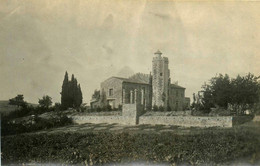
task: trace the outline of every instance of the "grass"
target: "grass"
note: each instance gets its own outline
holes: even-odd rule
[[[9,114],[10,112],[15,111],[18,107],[13,105],[9,105],[9,101],[0,101],[0,114],[5,115]]]
[[[81,133],[83,132],[51,133],[37,133],[25,134],[2,137],[2,154],[2,160],[4,164],[17,163],[15,164],[26,163],[48,163],[52,162],[64,164],[94,164],[94,165],[119,163],[119,164],[136,161],[146,162],[149,165],[153,163],[180,164],[188,164],[193,165],[210,164],[208,165],[235,163],[238,159],[248,164],[256,164],[260,162],[260,142],[259,123],[250,123],[230,129],[212,128],[202,129],[190,128],[191,132],[184,135],[171,132],[130,132],[126,130],[122,132],[112,132],[106,131]],[[164,126],[153,126],[159,129]],[[150,126],[138,126],[144,128]]]

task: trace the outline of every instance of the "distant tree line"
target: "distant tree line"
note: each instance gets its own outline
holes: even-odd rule
[[[71,80],[69,80],[68,75],[68,74],[66,71],[64,78],[63,85],[62,83],[61,100],[61,105],[62,109],[73,108],[79,108],[82,103],[82,98],[83,100],[80,84],[78,84],[77,80],[74,76],[74,74],[72,74]]]

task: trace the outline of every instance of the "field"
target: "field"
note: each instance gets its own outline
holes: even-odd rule
[[[0,102],[0,114],[5,115],[9,114],[11,112],[16,111],[14,110],[18,109],[18,107],[14,105],[9,105],[9,101],[3,100],[1,101]],[[36,105],[38,104],[34,104],[28,103],[28,105],[30,105],[34,107],[38,106]]]
[[[13,111],[17,109],[17,106],[7,104],[10,102],[8,101],[0,101],[0,114],[8,114]]]
[[[168,165],[172,164],[183,165],[217,165],[215,164],[226,165],[231,164],[235,165],[239,164],[256,165],[260,164],[260,126],[259,122],[251,122],[236,127],[227,129],[219,128],[185,128],[174,126],[168,126],[158,125],[154,126],[148,125],[128,126],[124,126],[116,124],[95,124],[73,125],[31,133],[2,137],[2,160],[3,164],[40,163],[54,163],[88,165],[113,164],[122,164],[136,162],[148,165],[155,164],[163,164]]]

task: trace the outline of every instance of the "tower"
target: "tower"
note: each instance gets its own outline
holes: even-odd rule
[[[152,88],[153,92],[152,99],[152,104],[155,105],[159,106],[163,106],[166,108],[168,103],[169,81],[170,72],[168,68],[168,58],[166,57],[161,57],[162,54],[159,50],[153,54],[155,54],[155,57],[153,57],[152,66]]]

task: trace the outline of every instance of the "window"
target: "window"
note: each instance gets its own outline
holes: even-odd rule
[[[176,96],[178,97],[178,89],[176,92]]]
[[[109,89],[109,96],[112,96],[113,94],[113,89]]]
[[[160,77],[161,76],[164,74],[160,73]]]

